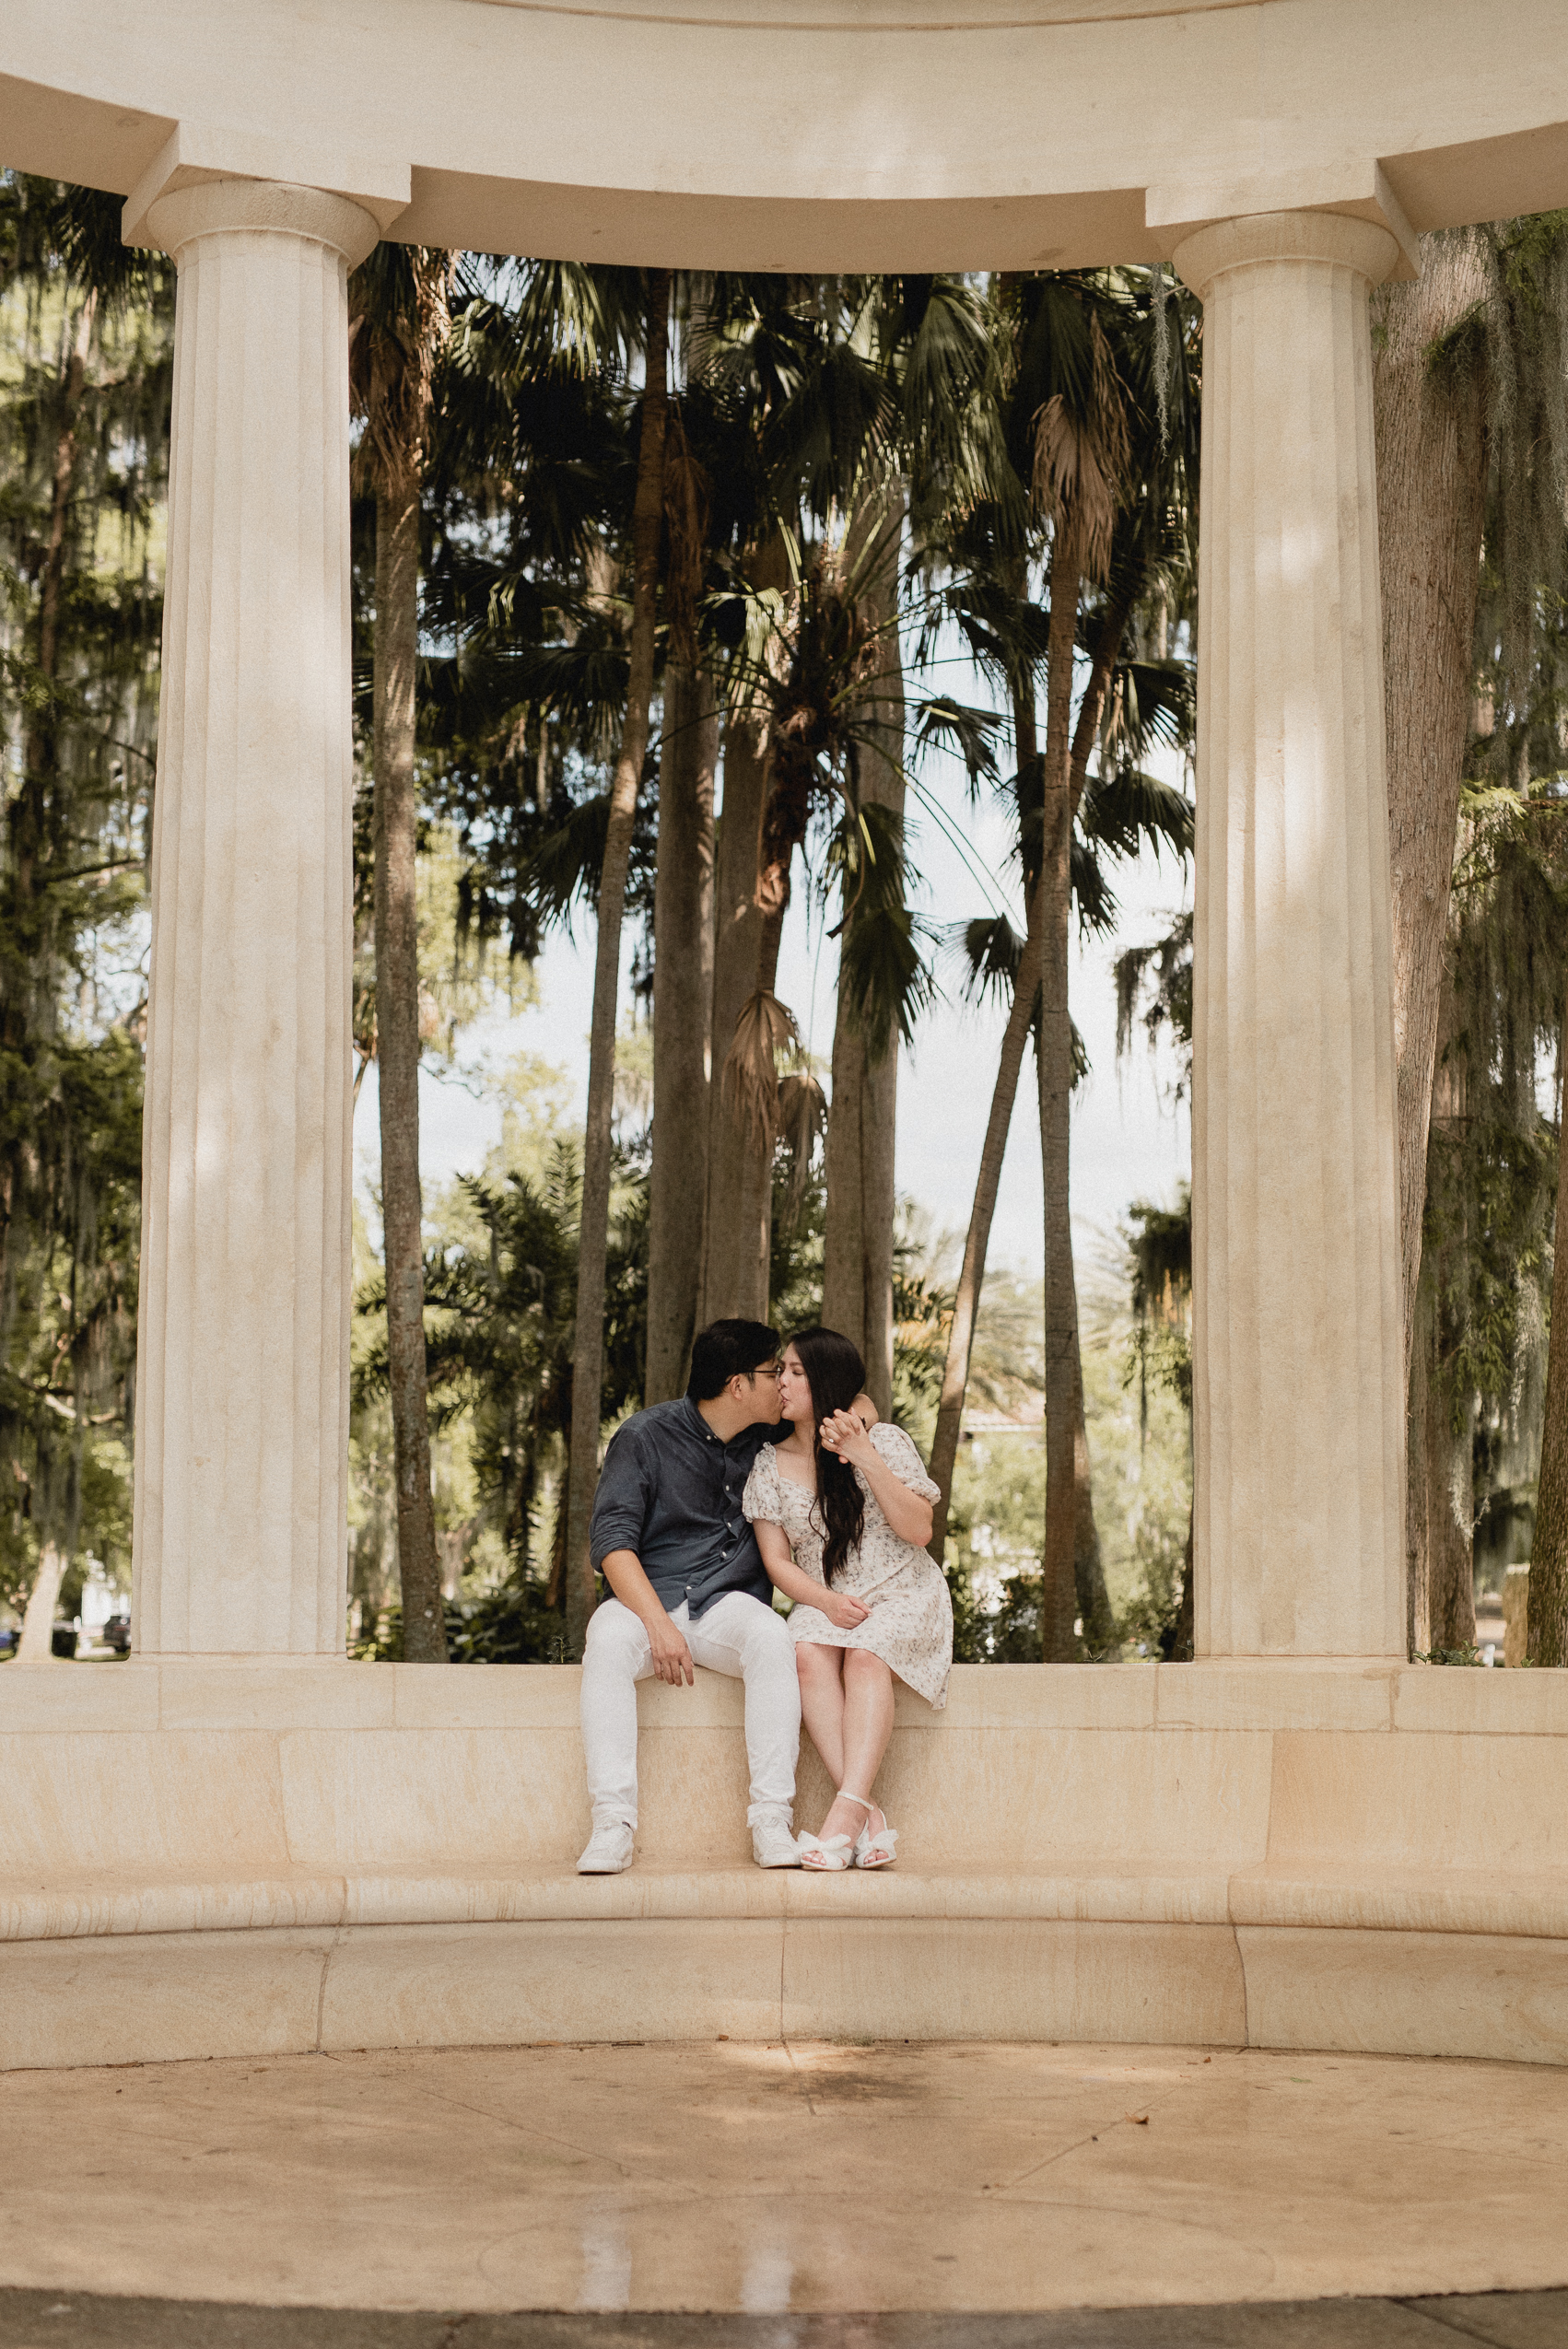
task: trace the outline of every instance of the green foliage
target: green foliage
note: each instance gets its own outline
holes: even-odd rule
[[[129,1462],[139,1208],[145,910],[161,606],[158,580],[172,328],[172,268],[122,245],[115,198],[0,173],[0,756],[5,821],[0,841],[0,1597],[20,1597],[45,1542],[76,1558],[90,1548],[120,1580],[128,1575]]]
[[[1150,1382],[1174,1395],[1185,1411],[1190,1412],[1192,1401],[1190,1314],[1192,1278],[1190,1192],[1184,1184],[1176,1209],[1162,1210],[1145,1201],[1134,1201],[1129,1210],[1128,1246],[1130,1270],[1131,1331],[1124,1383],[1139,1383],[1141,1429],[1148,1431]]]

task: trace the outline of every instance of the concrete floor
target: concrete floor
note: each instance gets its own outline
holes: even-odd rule
[[[1271,2349],[1480,2341],[1534,2349],[1568,2343],[1568,2299],[1527,2297],[1417,2308],[1429,2295],[1536,2295],[1568,2285],[1568,2086],[1554,2069],[1393,2058],[998,2044],[763,2045],[721,2043],[415,2051],[9,2074],[1,2078],[0,2349],[276,2343],[278,2349],[565,2349],[687,2343],[720,2349],[1068,2349],[1068,2343],[1157,2349],[1267,2341]],[[430,2312],[395,2324],[327,2310]],[[1142,2310],[1051,2320],[1012,2311]]]

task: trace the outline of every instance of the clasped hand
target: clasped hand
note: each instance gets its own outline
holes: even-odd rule
[[[820,1424],[820,1436],[824,1448],[832,1452],[848,1464],[858,1465],[875,1455],[875,1448],[862,1421],[853,1411],[845,1410],[829,1414]]]
[[[870,1608],[848,1593],[841,1593],[827,1585],[824,1596],[813,1602],[836,1628],[848,1630],[856,1628],[869,1618]]]

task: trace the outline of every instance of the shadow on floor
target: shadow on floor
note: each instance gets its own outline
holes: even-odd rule
[[[1568,2289],[1401,2300],[1378,2297],[1021,2314],[580,2314],[530,2311],[496,2315],[276,2308],[0,2288],[0,2349],[1460,2349],[1467,2342],[1495,2349],[1563,2349],[1568,2341]]]

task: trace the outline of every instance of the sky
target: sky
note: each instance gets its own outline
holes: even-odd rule
[[[1075,945],[1070,985],[1072,1012],[1088,1049],[1092,1070],[1074,1096],[1072,1178],[1074,1223],[1081,1248],[1100,1255],[1135,1198],[1170,1205],[1191,1163],[1188,1105],[1169,1099],[1176,1066],[1168,1048],[1153,1061],[1140,1036],[1125,1067],[1116,1068],[1113,960],[1125,945],[1153,941],[1190,899],[1191,873],[1168,853],[1112,870],[1122,917],[1113,940]],[[1005,1016],[1002,1008],[966,1006],[947,957],[938,960],[944,995],[924,1015],[899,1068],[896,1185],[926,1211],[934,1232],[963,1233],[967,1224]],[[909,799],[910,862],[924,881],[915,901],[920,912],[942,927],[1004,906],[1021,929],[1021,893],[1006,863],[1007,834],[1001,812],[970,805],[960,764],[933,757],[919,777],[931,804]],[[502,1065],[523,1050],[562,1067],[575,1084],[574,1114],[580,1118],[586,1093],[593,946],[591,920],[579,917],[576,940],[552,936],[536,966],[536,999],[515,1016],[490,1014],[462,1034],[462,1060]],[[501,1134],[501,1101],[478,1080],[441,1079],[427,1066],[421,1080],[421,1155],[427,1192],[462,1172],[478,1172]],[[1021,1084],[993,1225],[989,1264],[1037,1277],[1043,1263],[1043,1198],[1030,1060]],[[837,951],[798,884],[780,951],[778,993],[794,1011],[809,1048],[825,1061],[831,1057]],[[380,1164],[373,1069],[361,1091],[355,1125],[357,1189],[368,1206]]]

